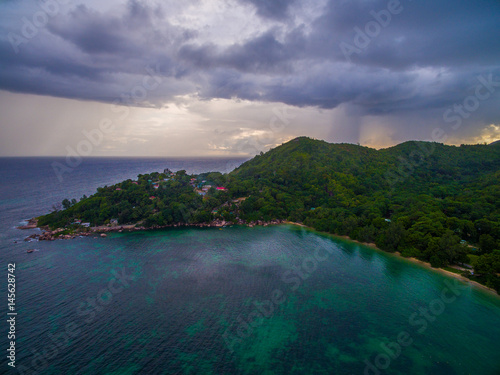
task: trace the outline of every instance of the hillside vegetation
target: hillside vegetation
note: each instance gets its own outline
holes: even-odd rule
[[[470,276],[500,291],[500,252],[500,145],[464,145],[459,147],[427,142],[407,142],[387,149],[377,150],[350,144],[333,144],[301,137],[255,157],[228,174],[210,173],[193,176],[180,171],[171,176],[162,174],[140,175],[136,182],[129,180],[113,186],[101,188],[91,198],[63,202],[66,209],[39,218],[39,224],[54,227],[76,228],[75,219],[89,222],[94,226],[105,224],[115,217],[122,224],[141,222],[148,227],[182,224],[206,223],[216,219],[232,222],[268,221],[278,219],[300,222],[321,231],[343,235],[364,242],[374,242],[380,248],[390,252],[399,251],[404,256],[412,256],[429,262],[436,267],[473,262],[476,275]],[[212,188],[203,197],[197,189],[204,184],[212,184]],[[216,185],[226,187],[227,191],[215,189]]]

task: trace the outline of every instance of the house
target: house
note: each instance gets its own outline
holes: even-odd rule
[[[84,227],[88,227],[86,228],[90,227],[90,223],[82,223],[80,224]]]
[[[133,181],[132,184],[139,185],[137,181]]]
[[[216,190],[223,191],[227,191],[228,189],[224,187],[217,187]]]
[[[116,191],[121,191],[123,189],[119,188],[116,188]]]
[[[154,196],[150,196],[151,197],[149,199],[153,200],[157,198]]]
[[[155,189],[158,189],[159,188],[159,184],[157,184],[153,185],[154,190]]]
[[[118,224],[118,219],[111,219],[110,221],[110,225],[113,226],[117,226]]]

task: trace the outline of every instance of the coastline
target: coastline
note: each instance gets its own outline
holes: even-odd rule
[[[354,240],[347,236],[318,231],[301,223],[284,220],[258,221],[248,223],[239,219],[237,223],[217,220],[209,223],[187,224],[180,223],[163,226],[146,227],[140,226],[141,222],[134,224],[118,226],[106,226],[92,227],[82,231],[78,230],[70,234],[65,234],[57,235],[66,229],[60,228],[52,231],[47,228],[41,228],[43,234],[34,234],[27,237],[25,241],[32,239],[52,241],[58,239],[72,239],[87,236],[106,237],[108,232],[129,232],[155,230],[170,228],[190,227],[209,228],[221,228],[230,225],[245,225],[252,229],[255,226],[284,225],[292,225],[297,226],[319,233],[361,245],[386,254],[395,256],[421,266],[429,270],[435,271],[444,275],[450,276],[492,293],[500,298],[500,294],[495,290],[484,285],[478,282],[467,278],[459,274],[451,272],[441,268],[433,268],[429,262],[423,261],[413,257],[404,257],[398,252],[391,253],[378,248],[375,243],[367,243]],[[17,229],[29,229],[38,228],[36,218],[29,219],[28,225],[19,227]]]
[[[237,222],[221,220],[217,220],[207,223],[180,223],[161,226],[144,227],[141,221],[135,224],[119,225],[113,226],[105,225],[94,227],[80,228],[74,229],[67,233],[63,232],[70,230],[67,228],[59,228],[52,230],[47,227],[39,227],[37,218],[29,219],[29,225],[16,227],[21,230],[38,228],[43,232],[40,234],[33,234],[25,238],[25,242],[35,239],[39,241],[49,241],[74,239],[80,237],[87,237],[91,236],[102,237],[107,237],[107,233],[114,232],[122,233],[123,232],[130,232],[156,230],[171,228],[191,227],[206,228],[221,228],[233,225],[244,225],[251,228],[258,226],[280,225],[286,222],[282,220],[276,220],[264,221],[260,220],[249,222],[244,221],[240,219]]]
[[[451,272],[441,268],[435,268],[430,265],[430,263],[422,261],[418,259],[413,257],[407,258],[401,256],[399,252],[393,253],[400,258],[402,258],[414,263],[418,264],[426,268],[431,269],[438,272],[458,279],[464,281],[493,293],[500,298],[500,296],[495,290],[484,285],[476,281],[467,278],[459,274]]]
[[[406,260],[412,263],[417,264],[427,269],[440,273],[444,275],[450,276],[467,283],[480,288],[500,297],[500,294],[495,290],[484,285],[476,281],[467,278],[459,274],[451,272],[441,268],[432,267],[430,263],[418,259],[413,257],[404,257],[398,252],[391,253],[383,250],[377,247],[375,243],[366,243],[351,239],[349,236],[333,234],[331,233],[318,231],[313,228],[300,223],[286,221],[284,224],[295,225],[300,227],[336,238],[361,245],[386,254],[394,256],[400,259]]]

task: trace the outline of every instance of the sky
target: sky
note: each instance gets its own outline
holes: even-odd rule
[[[500,138],[500,1],[496,0],[388,0],[168,0],[156,1],[2,0],[0,4],[0,156],[156,156],[252,156],[301,135],[336,143],[347,142],[378,148],[388,147],[408,140],[429,140],[452,144],[492,142]]]

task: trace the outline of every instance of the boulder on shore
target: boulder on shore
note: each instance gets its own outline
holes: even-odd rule
[[[19,226],[18,229],[33,229],[37,228],[37,223],[38,223],[37,219],[33,218],[28,220],[28,224],[23,226]]]

